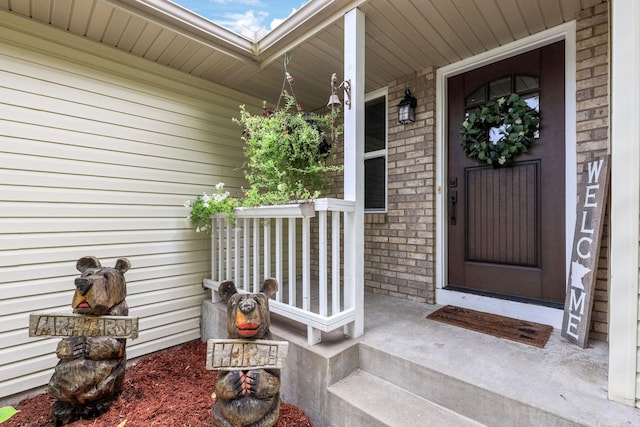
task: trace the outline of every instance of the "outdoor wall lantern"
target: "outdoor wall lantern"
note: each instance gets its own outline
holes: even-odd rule
[[[404,98],[400,102],[397,107],[398,107],[398,122],[401,124],[409,124],[415,122],[415,110],[417,103],[416,97],[411,96],[410,90],[406,88]]]

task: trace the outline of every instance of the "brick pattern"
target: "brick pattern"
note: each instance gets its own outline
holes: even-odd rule
[[[609,39],[608,2],[604,2],[591,8],[583,10],[577,17],[576,40],[576,73],[577,87],[576,98],[577,162],[578,181],[580,180],[584,164],[594,158],[607,153],[609,149]],[[601,247],[594,302],[591,319],[590,339],[607,340],[608,334],[608,216],[606,216]]]
[[[390,83],[388,99],[389,110],[388,119],[388,210],[386,214],[366,214],[365,225],[365,285],[368,291],[429,303],[435,303],[435,98],[435,72],[433,68],[428,68],[420,72]],[[396,106],[404,96],[405,89],[410,89],[413,96],[417,98],[416,122],[406,125],[397,124]]]

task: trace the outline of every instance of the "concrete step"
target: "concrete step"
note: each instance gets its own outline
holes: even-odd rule
[[[328,424],[332,427],[338,427],[417,426],[459,427],[472,426],[477,427],[481,424],[439,405],[422,398],[363,370],[358,370],[329,388],[329,399],[331,411]]]
[[[522,400],[521,396],[527,392],[514,383],[514,394],[506,395],[443,372],[372,347],[360,344],[360,369],[369,372],[375,372],[380,378],[427,401],[484,424],[499,427],[524,426],[553,426],[562,427],[587,425],[578,420],[559,415],[547,409],[539,407],[533,402]],[[528,382],[525,377],[522,382]]]

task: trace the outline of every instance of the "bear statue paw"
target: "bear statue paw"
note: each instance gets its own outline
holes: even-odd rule
[[[235,371],[230,373],[233,383],[233,388],[236,396],[239,397],[252,394],[256,394],[257,386],[260,382],[260,372],[252,371]]]
[[[53,416],[54,426],[59,427],[71,423],[80,419],[91,419],[99,416],[108,411],[110,406],[108,401],[101,401],[83,405],[73,405],[60,401],[56,401],[53,405]]]
[[[55,401],[53,405],[53,419],[55,427],[59,427],[77,420],[81,417],[80,416],[75,406],[66,403],[61,401]]]
[[[74,359],[84,359],[88,353],[87,352],[87,342],[86,337],[74,337],[71,339],[72,345],[72,355]]]
[[[251,371],[234,371],[229,373],[229,377],[232,382],[233,393],[234,393],[236,397],[241,397],[248,394],[252,394],[255,390],[255,378],[252,376]]]
[[[241,384],[241,394],[244,395],[251,394],[255,394],[256,388],[255,390],[255,385],[258,381],[257,374],[253,373],[249,371],[244,372],[242,371],[240,372]]]
[[[97,401],[99,402],[94,402],[90,404],[83,406],[82,411],[82,418],[86,419],[90,419],[95,418],[99,416],[108,411],[110,406],[108,401]]]

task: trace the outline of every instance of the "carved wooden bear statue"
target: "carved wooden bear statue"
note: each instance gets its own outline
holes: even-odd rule
[[[58,344],[56,354],[60,360],[48,385],[48,393],[58,400],[53,405],[54,423],[59,426],[81,418],[92,418],[100,415],[108,410],[110,402],[123,391],[126,362],[126,339],[118,339],[106,336],[87,337],[77,336],[62,339]],[[97,258],[88,256],[77,260],[76,268],[82,273],[75,281],[76,290],[72,302],[74,313],[92,315],[128,316],[128,307],[125,301],[126,293],[126,285],[124,274],[130,267],[130,262],[125,258],[118,259],[114,268],[102,267]]]
[[[256,369],[247,371],[220,371],[216,387],[216,401],[213,408],[213,422],[220,427],[265,427],[275,425],[279,417],[280,401],[280,369]],[[218,290],[221,299],[227,303],[227,326],[230,339],[272,339],[270,327],[269,299],[276,293],[278,285],[274,279],[266,279],[259,293],[255,294],[238,293],[234,283],[229,281],[221,283]]]

